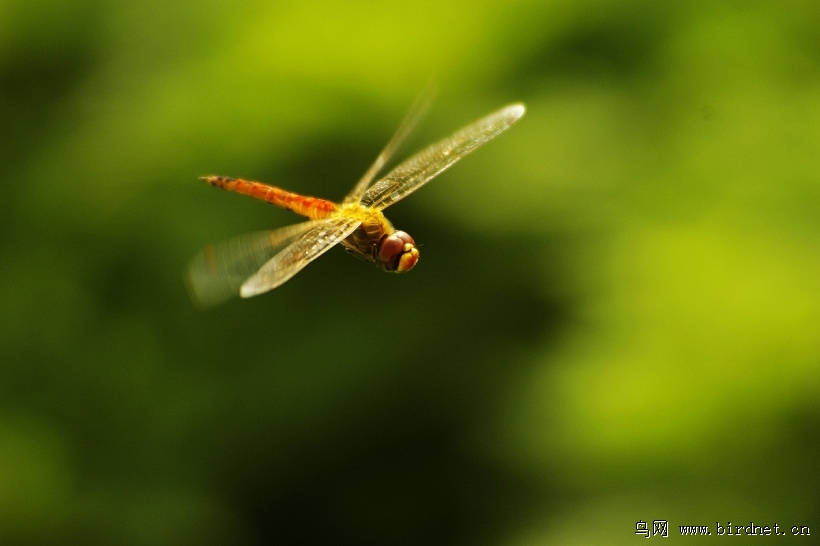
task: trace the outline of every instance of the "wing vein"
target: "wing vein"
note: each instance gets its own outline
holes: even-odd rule
[[[460,159],[511,127],[526,112],[523,104],[518,103],[506,107],[467,126],[448,137],[419,152],[396,167],[364,193],[361,200],[362,206],[383,209],[402,199],[448,168]]]

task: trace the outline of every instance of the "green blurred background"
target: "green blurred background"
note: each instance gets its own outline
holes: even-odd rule
[[[575,1],[351,2],[0,0],[0,511],[0,543],[157,545],[258,544],[634,544],[636,522],[666,519],[674,541],[680,525],[807,525],[813,534],[794,541],[810,545],[820,531],[820,5],[811,1]],[[368,166],[430,78],[439,84],[438,99],[403,156],[512,101],[525,101],[529,112],[515,127],[388,212],[392,221],[422,244],[420,265],[409,275],[388,275],[335,249],[270,294],[201,312],[189,303],[181,276],[188,260],[207,243],[299,221],[292,213],[208,187],[196,178],[210,173],[257,179],[310,195],[340,199]]]

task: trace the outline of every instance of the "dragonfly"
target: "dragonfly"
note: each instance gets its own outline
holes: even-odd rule
[[[429,146],[401,163],[375,182],[376,177],[408,135],[428,105],[418,100],[375,161],[341,203],[294,193],[264,183],[216,175],[201,177],[210,185],[258,199],[288,209],[310,220],[275,230],[246,234],[220,244],[208,246],[191,261],[187,273],[187,284],[194,302],[206,307],[218,304],[236,295],[247,298],[267,292],[283,284],[310,263],[339,243],[349,252],[380,267],[383,271],[400,273],[411,270],[419,260],[419,251],[413,238],[405,232],[394,228],[382,211],[414,192],[459,160],[508,129],[525,114],[525,106],[521,103],[511,104],[470,124],[444,139]]]

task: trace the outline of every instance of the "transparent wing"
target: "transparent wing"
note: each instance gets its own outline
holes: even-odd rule
[[[518,103],[506,107],[475,122],[447,138],[432,145],[400,164],[366,191],[361,198],[361,204],[366,207],[386,208],[407,196],[460,159],[509,128],[525,113],[525,105]]]
[[[417,99],[393,136],[368,170],[345,199],[345,203],[358,202],[372,181],[394,154],[428,109],[435,95],[435,87],[429,83],[428,86]]]
[[[242,284],[255,273],[278,252],[306,232],[324,222],[324,220],[304,222],[272,231],[249,233],[215,245],[210,245],[192,259],[186,273],[186,282],[192,300],[201,307],[213,306],[239,295]]]
[[[343,216],[338,216],[321,220],[273,257],[240,286],[240,295],[245,298],[254,296],[268,291],[284,283],[309,263],[351,234],[361,224],[360,220]]]

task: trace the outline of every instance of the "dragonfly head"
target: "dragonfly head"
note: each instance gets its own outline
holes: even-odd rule
[[[396,231],[389,235],[385,235],[380,242],[376,254],[376,261],[385,271],[392,272],[403,272],[412,269],[418,260],[419,256],[419,252],[412,237],[403,231]]]

